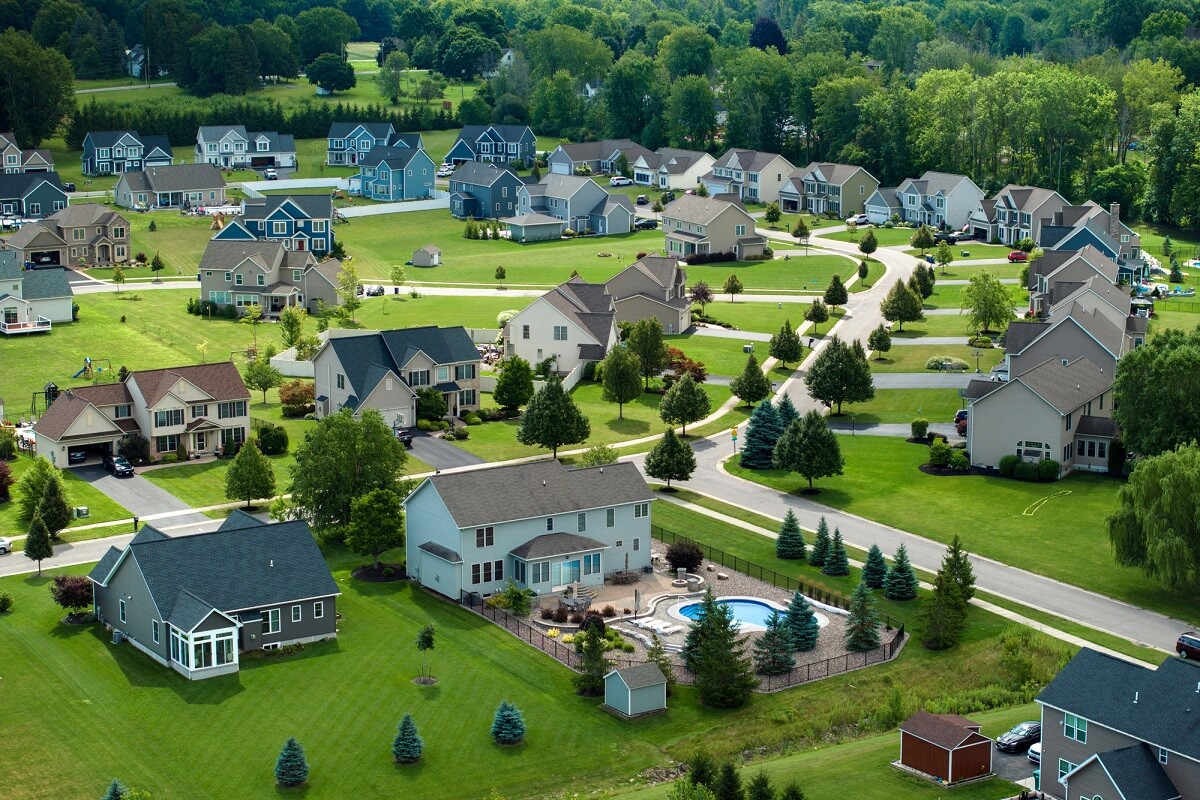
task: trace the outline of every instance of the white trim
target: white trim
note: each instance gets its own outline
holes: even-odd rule
[[[301,604],[293,604],[291,607],[291,623],[298,623],[303,621],[302,608]]]
[[[280,601],[280,606],[293,603],[300,603],[315,600],[322,600],[327,598],[340,596],[343,593],[337,592],[324,595],[313,596],[296,599],[291,599]],[[233,614],[248,611],[260,611],[266,608],[275,606],[272,603],[227,610],[229,611],[222,613]]]
[[[313,619],[322,619],[324,616],[324,600],[318,600],[313,602]]]

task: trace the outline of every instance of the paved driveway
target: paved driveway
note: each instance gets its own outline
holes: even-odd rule
[[[485,463],[485,460],[443,439],[431,436],[427,433],[415,431],[411,451],[413,455],[436,469],[447,469],[472,466]]]
[[[101,465],[72,468],[73,473],[125,508],[133,515],[144,518],[153,515],[188,510],[191,506],[137,474],[129,478],[116,478],[105,471]],[[185,524],[206,521],[206,516],[198,513],[173,518],[173,524]]]
[[[1030,778],[1036,765],[1029,761],[1025,751],[1011,754],[1002,752],[993,746],[992,771],[998,776],[1014,783]]]

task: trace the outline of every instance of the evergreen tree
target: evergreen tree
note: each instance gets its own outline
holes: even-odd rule
[[[909,561],[906,547],[902,542],[897,550],[884,582],[884,594],[887,599],[901,601],[911,600],[917,597],[919,584],[916,576]]]
[[[880,645],[879,620],[873,596],[866,584],[860,581],[851,597],[849,612],[846,624],[846,648],[852,651],[862,651],[871,649]]]
[[[771,381],[761,370],[754,354],[750,354],[741,374],[733,379],[730,384],[730,389],[732,393],[748,405],[752,405],[768,397],[771,392]]]
[[[857,269],[857,274],[860,280],[865,284],[866,281],[869,275],[869,266],[866,260],[861,260]]]
[[[70,522],[72,512],[64,493],[63,483],[59,473],[55,471],[49,475],[38,507],[37,515],[41,517],[52,538],[56,538],[61,530],[65,529]]]
[[[700,749],[694,753],[692,760],[688,763],[687,778],[693,785],[700,785],[711,789],[715,785],[717,776],[717,768],[715,762],[706,750]]]
[[[778,800],[806,800],[805,795],[803,791],[798,784],[793,781],[785,786]]]
[[[824,294],[824,301],[826,305],[834,307],[844,306],[848,301],[848,293],[838,273],[831,276],[831,281]]]
[[[522,714],[516,706],[505,700],[501,702],[495,714],[491,730],[491,734],[495,742],[502,745],[515,745],[520,743],[524,740],[526,733],[526,725]]]
[[[645,462],[645,472],[651,477],[666,481],[669,489],[672,480],[688,480],[696,469],[696,461],[694,452],[691,447],[681,441],[672,428],[668,428],[663,437],[647,455]]]
[[[778,612],[773,610],[767,621],[766,630],[753,642],[753,660],[756,671],[763,674],[772,675],[784,674],[792,670],[795,664],[792,654],[793,648],[790,630],[786,626],[784,619]]]
[[[671,425],[681,425],[684,436],[686,434],[686,425],[701,420],[709,414],[711,409],[711,401],[703,387],[696,383],[691,373],[686,373],[667,390],[660,403],[659,414],[663,421]]]
[[[878,240],[873,229],[868,229],[866,233],[858,244],[858,248],[864,256],[870,256],[878,247]]]
[[[850,574],[849,564],[840,529],[835,527],[829,553],[822,568],[822,573],[829,576],[844,576]]]
[[[955,534],[942,562],[941,571],[954,580],[957,586],[964,605],[975,595],[975,577],[968,553],[963,550],[961,540],[958,534]]]
[[[128,789],[115,778],[110,784],[105,794],[101,800],[126,800],[128,793]]]
[[[791,422],[799,418],[799,414],[788,394],[784,393],[776,405],[776,410],[779,420],[780,430],[784,430],[789,426]]]
[[[39,515],[35,515],[30,526],[25,542],[24,554],[30,560],[36,561],[38,566],[37,576],[41,576],[41,562],[53,556],[53,547],[49,531]]]
[[[871,332],[868,337],[867,345],[870,350],[876,353],[876,358],[882,358],[882,354],[886,353],[891,350],[892,343],[890,334],[885,325],[881,324]]]
[[[248,440],[240,449],[227,470],[225,478],[225,495],[231,499],[244,500],[248,509],[253,499],[261,499],[272,498],[275,493],[275,478],[271,462],[262,454],[255,440]]]
[[[510,356],[503,361],[500,375],[497,381],[493,399],[503,408],[510,413],[515,412],[519,407],[528,403],[534,394],[533,371],[529,362],[518,356]]]
[[[746,638],[738,636],[738,629],[728,606],[715,603],[710,590],[706,595],[702,617],[693,624],[693,629],[699,627],[703,629],[690,656],[698,695],[702,704],[715,708],[734,708],[744,704],[757,684],[750,659],[745,656]]]
[[[700,610],[695,622],[688,629],[680,655],[687,669],[695,671],[700,648],[708,633],[708,628],[703,624],[706,619],[719,613],[721,608],[717,603],[711,587],[708,587],[700,601]]]
[[[876,544],[872,544],[868,552],[862,573],[862,581],[873,589],[883,588],[888,568],[881,550]]]
[[[789,508],[786,514],[776,542],[776,557],[783,559],[803,559],[806,555],[806,546],[803,535],[796,516],[793,510]]]
[[[898,323],[897,331],[903,331],[903,322],[915,322],[924,318],[922,299],[901,281],[896,281],[881,304],[881,311],[885,320]]]
[[[788,362],[797,362],[801,360],[803,349],[798,335],[793,329],[788,318],[783,325],[778,333],[772,336],[769,345],[769,355],[782,362],[786,369]]]
[[[922,646],[930,650],[939,651],[947,649],[958,643],[965,626],[965,613],[966,603],[953,576],[943,570],[938,573],[935,579],[933,595],[922,601],[918,619]]]
[[[604,677],[610,670],[612,663],[605,655],[605,638],[591,630],[579,632],[577,639],[582,639],[582,654],[581,672],[573,677],[577,693],[584,696],[594,696],[604,693]]]
[[[767,401],[756,406],[750,417],[745,433],[740,455],[740,465],[749,469],[771,469],[774,465],[774,448],[782,432],[775,406]]]
[[[844,463],[836,435],[829,429],[826,419],[814,409],[800,419],[791,423],[782,435],[775,448],[774,459],[776,467],[797,473],[808,480],[808,491],[811,492],[814,479],[842,474]]]
[[[831,543],[828,525],[824,516],[821,516],[819,520],[815,535],[814,544],[808,559],[810,565],[818,567],[822,567],[825,563],[829,555]]]
[[[731,762],[725,762],[721,766],[714,790],[715,800],[745,800],[745,794],[741,782],[740,774],[736,766]]]
[[[776,800],[776,792],[765,772],[761,771],[747,784],[747,800]]]
[[[21,517],[30,521],[38,513],[39,507],[47,485],[52,479],[61,479],[61,473],[45,457],[39,456],[34,458],[32,464],[27,468],[17,484]]]
[[[651,637],[652,641],[647,649],[646,660],[657,665],[666,679],[666,696],[672,696],[675,684],[675,677],[673,664],[662,643],[658,636],[652,633]]]
[[[401,764],[413,764],[421,758],[423,750],[423,739],[418,734],[417,729],[411,715],[406,713],[400,722],[392,746],[392,752],[395,762]]]
[[[557,451],[560,446],[580,443],[586,440],[590,434],[590,424],[573,400],[563,389],[562,380],[556,376],[551,376],[543,387],[529,402],[517,432],[517,440],[523,444],[540,446],[551,449],[553,458],[557,458]]]
[[[816,615],[807,599],[798,589],[790,601],[784,616],[784,622],[789,634],[793,649],[800,651],[810,651],[814,649],[818,641],[820,628]]]
[[[640,360],[637,355],[627,348],[618,346],[613,348],[600,364],[602,387],[602,397],[605,401],[618,403],[619,418],[623,420],[623,405],[640,397],[643,391]]]
[[[309,766],[303,749],[294,737],[290,737],[286,742],[277,759],[275,767],[275,775],[277,783],[281,786],[288,787],[298,786],[306,782],[309,774]]]

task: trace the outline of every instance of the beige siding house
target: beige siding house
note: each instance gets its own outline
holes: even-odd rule
[[[210,240],[198,268],[201,286],[201,299],[223,306],[231,305],[240,309],[257,304],[267,316],[277,315],[289,306],[299,306],[315,313],[320,301],[328,305],[338,305],[336,289],[341,262],[336,259],[329,259],[319,262],[311,251],[289,250],[283,242],[273,241]]]
[[[689,256],[722,253],[730,253],[738,260],[761,256],[766,246],[766,238],[755,233],[755,221],[740,204],[712,197],[705,198],[693,195],[684,195],[667,205],[662,215],[667,254],[683,260]]]
[[[804,168],[790,173],[779,192],[779,198],[782,210],[791,213],[803,211],[816,215],[829,214],[842,218],[864,213],[865,204],[880,187],[879,181],[861,167],[844,164],[813,162]]]
[[[675,257],[645,256],[610,279],[606,285],[614,302],[617,322],[635,322],[647,318],[657,318],[666,334],[679,334],[690,327],[690,306],[686,284],[686,271]]]
[[[735,194],[741,201],[756,203],[769,203],[779,201],[781,188],[795,170],[794,165],[781,155],[751,150],[731,149],[713,163],[710,171],[700,178],[711,194]]]
[[[522,357],[534,365],[548,358],[554,357],[558,373],[568,374],[581,364],[601,361],[618,340],[614,302],[604,284],[590,284],[577,277],[551,290],[528,306],[510,320],[504,331],[506,355]]]
[[[1090,311],[1084,303],[1074,302],[1070,309],[1061,309],[1058,318],[1042,322],[1011,323],[1005,338],[1007,375],[1017,376],[1049,359],[1068,361],[1081,357],[1086,358],[1111,379],[1115,374],[1116,363],[1128,348],[1128,337],[1123,327],[1113,323],[1108,316],[1093,305]]]

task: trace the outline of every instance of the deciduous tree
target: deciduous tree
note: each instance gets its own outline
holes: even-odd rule
[[[897,330],[902,331],[904,322],[913,322],[924,319],[922,299],[901,281],[896,281],[881,304],[881,311],[885,320],[891,322],[898,323]]]
[[[668,364],[668,354],[667,347],[663,339],[663,329],[660,321],[654,317],[648,317],[638,321],[631,329],[625,343],[627,348],[636,355],[640,363],[641,373],[644,379],[644,389],[649,390],[649,380],[661,374]]]
[[[225,495],[231,499],[244,500],[248,509],[252,500],[272,498],[275,493],[275,477],[271,463],[260,451],[255,441],[249,440],[242,445],[225,475]]]
[[[577,444],[586,440],[590,434],[590,423],[563,388],[561,378],[552,375],[530,401],[522,417],[517,433],[517,440],[523,444],[541,446],[552,450],[552,457],[557,459],[557,449],[564,445]]]
[[[640,358],[629,347],[618,346],[613,348],[600,364],[602,384],[602,397],[605,401],[618,403],[619,418],[623,420],[623,406],[641,396],[643,390]]]
[[[329,92],[346,91],[355,87],[358,82],[353,67],[339,56],[331,53],[323,53],[307,66],[305,73],[309,83]]]
[[[869,256],[877,250],[878,246],[878,241],[873,229],[869,229],[858,243],[858,250],[865,256]]]
[[[647,455],[645,465],[646,475],[661,480],[665,480],[669,489],[672,480],[688,480],[696,468],[695,454],[690,447],[679,439],[672,428],[668,428],[663,437]]]
[[[843,402],[853,403],[870,401],[874,396],[873,380],[865,358],[860,358],[857,352],[835,335],[820,352],[805,376],[805,382],[810,396],[830,407],[836,406],[836,414],[841,415]]]
[[[785,430],[775,448],[775,462],[777,467],[797,473],[808,480],[808,488],[811,492],[814,479],[842,474],[844,463],[836,437],[829,428],[824,417],[816,411],[809,411],[804,417],[795,421]]]
[[[892,343],[890,333],[884,325],[880,323],[869,335],[867,344],[869,349],[876,354],[876,359],[882,359],[883,355],[891,349]]]
[[[708,284],[703,281],[699,281],[692,286],[689,292],[689,299],[692,304],[697,304],[701,306],[701,314],[704,315],[706,305],[714,301],[714,296]]]
[[[788,362],[797,362],[801,360],[803,350],[800,339],[790,324],[790,319],[786,319],[779,332],[772,336],[769,345],[769,355],[782,362],[786,369]]]
[[[55,575],[50,588],[50,592],[55,603],[71,613],[91,606],[93,602],[92,582],[84,575]]]
[[[533,372],[530,363],[519,356],[511,356],[502,361],[500,378],[498,378],[494,395],[494,400],[509,413],[513,413],[522,405],[527,404],[534,394]]]
[[[844,306],[848,300],[848,292],[839,275],[835,274],[831,276],[830,283],[824,294],[824,301],[828,306],[837,307]]]
[[[1015,318],[1013,307],[1014,303],[1007,288],[1000,283],[999,279],[985,268],[971,277],[963,293],[963,308],[968,311],[968,322],[973,329],[982,331],[1001,330],[1004,325]]]
[[[930,229],[922,223],[910,238],[910,243],[913,248],[920,250],[922,254],[934,247],[933,235]]]
[[[770,380],[762,371],[754,354],[750,354],[741,374],[733,379],[730,384],[730,389],[733,394],[748,405],[752,405],[768,397],[772,389]]]
[[[403,94],[403,84],[409,65],[409,60],[407,54],[401,50],[396,50],[388,54],[374,78],[374,82],[380,94],[387,99],[394,105],[398,103],[400,98]]]
[[[347,527],[346,546],[357,554],[373,557],[375,568],[381,568],[381,555],[388,550],[403,547],[405,539],[405,521],[401,494],[389,488],[376,488],[351,502],[351,520]]]
[[[257,357],[247,362],[242,375],[245,385],[252,390],[261,391],[264,405],[267,401],[267,392],[271,389],[281,386],[284,381],[284,377],[280,371],[271,364],[269,359],[264,357]]]
[[[686,425],[701,420],[709,414],[711,407],[711,400],[703,387],[697,384],[690,373],[685,373],[680,379],[675,381],[660,402],[659,413],[662,420],[670,425],[681,425],[683,435],[686,435]]]
[[[820,325],[828,320],[830,316],[828,308],[821,298],[814,298],[811,305],[806,310],[804,316],[805,320],[812,323],[815,331]]]
[[[1193,441],[1200,441],[1200,394],[1193,389],[1200,381],[1200,329],[1188,332],[1168,327],[1149,339],[1144,345],[1126,353],[1117,364],[1113,389],[1113,417],[1120,429],[1127,450],[1145,455],[1156,455]]]

